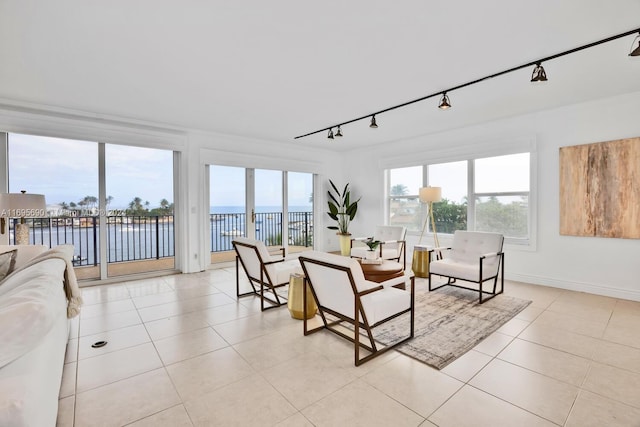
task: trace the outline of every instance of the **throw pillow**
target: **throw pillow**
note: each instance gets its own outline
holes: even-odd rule
[[[16,249],[0,254],[0,281],[2,280],[14,270],[16,260],[17,256],[17,249]]]

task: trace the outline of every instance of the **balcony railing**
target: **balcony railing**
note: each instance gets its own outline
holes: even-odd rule
[[[111,263],[127,261],[158,259],[175,255],[173,215],[162,216],[107,216],[107,262]],[[73,264],[76,266],[97,266],[100,261],[99,250],[100,244],[100,218],[95,216],[81,216],[77,217],[32,218],[24,219],[30,227],[30,242],[51,247],[62,244],[72,244],[75,248]],[[18,219],[14,219],[10,231],[10,242],[15,244],[14,229]]]
[[[175,256],[173,215],[161,216],[107,216],[107,263],[131,261],[157,259]],[[74,266],[97,266],[100,261],[100,218],[95,216],[73,217],[29,218],[25,219],[30,228],[30,243],[52,247],[62,244],[71,244],[75,246]],[[245,236],[246,215],[242,213],[231,213],[227,214],[210,214],[211,230],[210,243],[211,253],[233,250],[231,242],[235,236]],[[289,246],[313,247],[313,212],[289,212]],[[269,246],[282,246],[282,213],[278,212],[256,213],[256,238],[263,241]],[[15,225],[19,219],[14,219],[10,224],[10,243],[15,244]]]
[[[233,238],[237,236],[246,236],[246,214],[241,213],[210,214],[210,232],[211,252],[219,252],[233,250],[232,243]],[[255,213],[256,238],[265,242],[266,246],[277,246],[282,245],[282,212],[277,212]],[[289,222],[288,231],[289,239],[288,244],[298,246],[313,247],[313,212],[289,212]]]

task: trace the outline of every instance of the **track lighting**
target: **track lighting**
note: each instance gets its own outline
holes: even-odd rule
[[[443,93],[439,106],[437,107],[442,110],[446,110],[450,108],[451,108],[451,104],[446,92]]]
[[[541,64],[541,62],[537,62],[533,71],[531,79],[531,82],[544,82],[548,80],[544,68]]]
[[[640,57],[640,34],[637,36],[636,36],[632,44],[632,49],[628,56],[633,57]],[[636,42],[637,40],[638,42],[638,46],[634,49],[633,50],[633,46]]]
[[[548,80],[542,63],[546,62],[609,42],[632,35],[636,35],[631,47],[631,52],[627,55],[630,57],[640,57],[640,27],[632,30],[621,33],[593,42],[526,63],[509,68],[474,80],[459,84],[443,90],[371,113],[347,121],[339,122],[335,136],[342,137],[341,125],[347,125],[371,117],[369,128],[378,128],[376,121],[376,114],[380,114],[384,113],[435,97],[442,96],[438,107],[443,110],[451,108],[451,103],[446,92],[457,90],[517,71],[534,66],[531,78],[531,82],[544,82]],[[332,140],[334,136],[332,128],[325,127],[321,129],[297,136],[294,139],[302,138],[329,130],[328,138]]]
[[[334,135],[332,129],[329,129],[327,138],[330,139],[334,139]]]

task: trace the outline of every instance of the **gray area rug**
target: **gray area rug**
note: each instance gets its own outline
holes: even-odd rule
[[[502,326],[530,304],[531,302],[502,294],[482,304],[478,304],[478,292],[452,287],[446,287],[430,292],[426,287],[415,288],[415,333],[413,339],[397,347],[396,350],[440,370],[465,353]],[[406,336],[409,326],[409,316],[405,315],[376,328],[375,339],[383,343],[393,342]]]

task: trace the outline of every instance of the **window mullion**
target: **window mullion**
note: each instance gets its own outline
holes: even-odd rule
[[[467,230],[471,231],[475,230],[475,204],[476,200],[475,187],[475,160],[467,160],[467,186],[468,190],[467,211]]]

